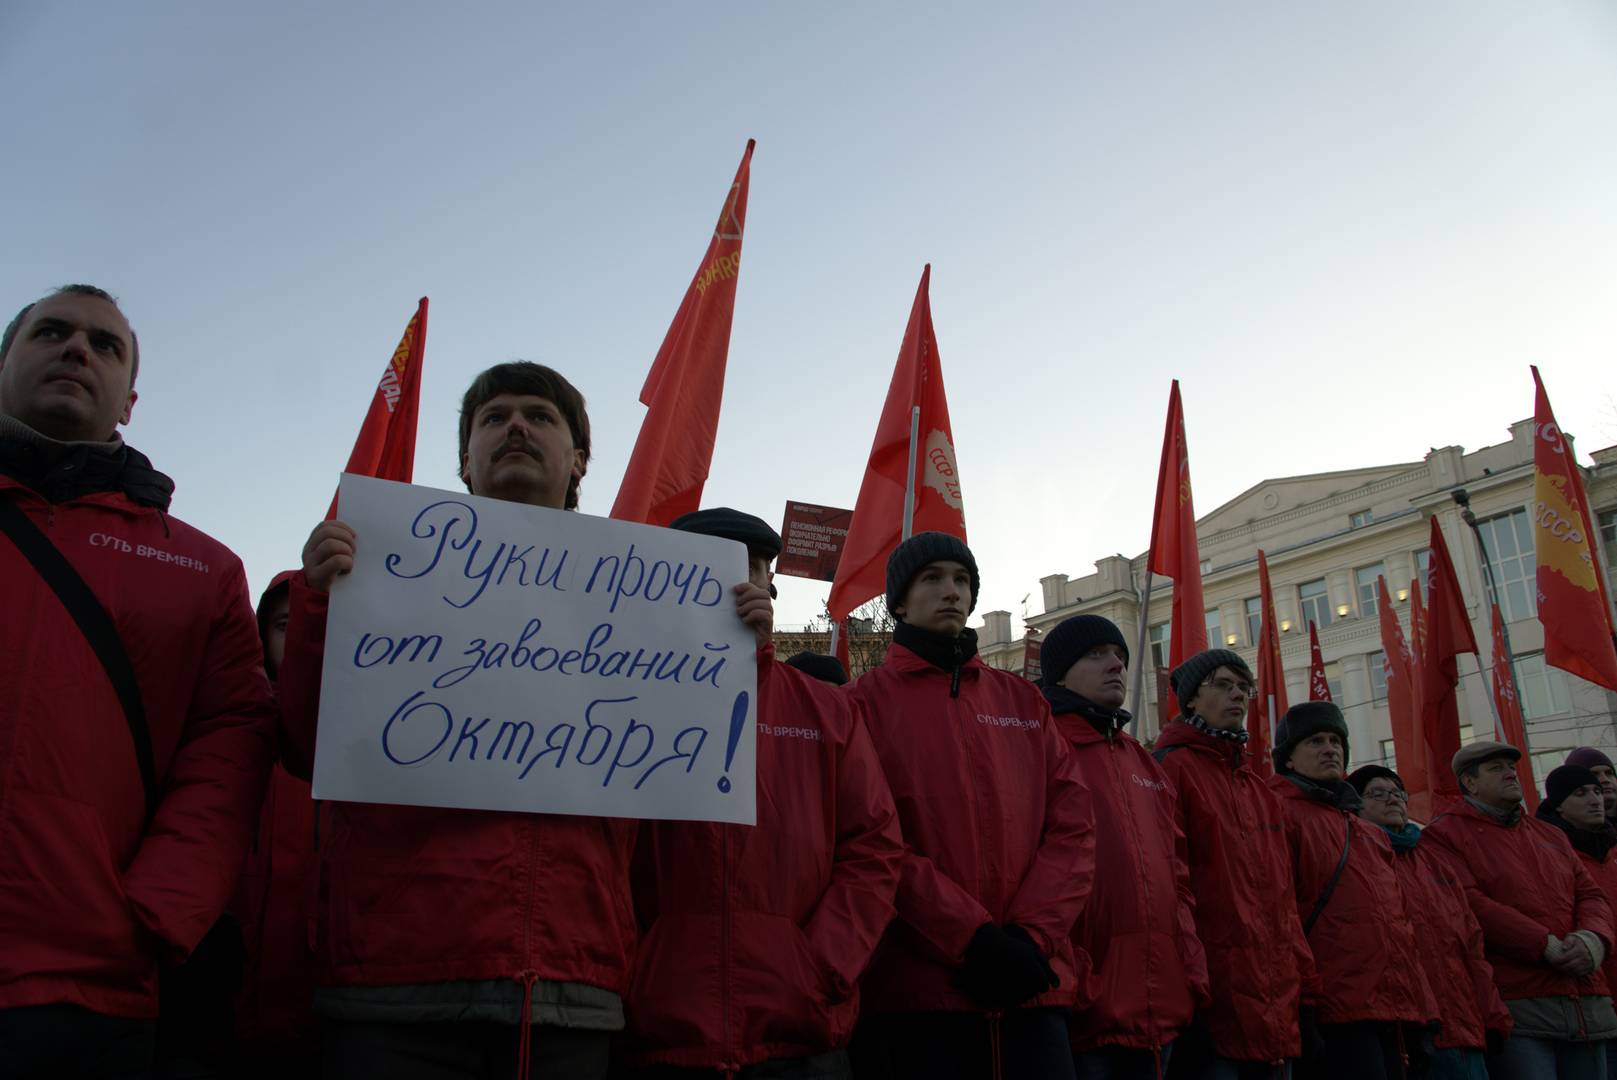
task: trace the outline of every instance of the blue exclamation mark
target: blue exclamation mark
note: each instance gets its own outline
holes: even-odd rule
[[[742,691],[737,694],[732,710],[725,762],[726,774],[730,768],[747,718],[749,697],[748,692]],[[723,775],[716,784],[720,791],[727,794],[731,791],[732,785],[728,775]]]

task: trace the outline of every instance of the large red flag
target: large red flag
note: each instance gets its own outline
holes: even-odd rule
[[[1426,623],[1422,646],[1422,728],[1426,742],[1429,780],[1439,811],[1444,799],[1458,799],[1460,791],[1450,764],[1460,745],[1456,687],[1458,683],[1457,656],[1463,652],[1479,652],[1462,599],[1457,577],[1437,516],[1431,519],[1430,560],[1428,570]]]
[[[1248,748],[1251,766],[1260,776],[1268,777],[1273,774],[1273,763],[1270,752],[1270,744],[1273,730],[1288,708],[1284,672],[1271,586],[1265,552],[1261,549],[1257,552],[1260,585],[1261,607],[1259,638],[1257,642],[1257,692],[1249,703],[1247,727],[1249,735]]]
[[[912,409],[919,406],[912,532],[939,531],[966,539],[964,514],[947,401],[930,310],[930,264],[923,271],[876,433],[828,602],[832,619],[841,620],[857,606],[885,591],[887,558],[903,538],[906,480],[909,460]]]
[[[1512,658],[1505,641],[1504,622],[1497,602],[1492,605],[1492,687],[1499,723],[1495,734],[1496,740],[1518,748],[1523,755],[1518,764],[1518,772],[1528,803],[1529,810],[1536,810],[1539,799],[1537,787],[1533,774],[1525,731],[1525,725],[1512,669]]]
[[[1309,619],[1310,659],[1309,686],[1309,701],[1333,701],[1326,675],[1316,627],[1313,621]]]
[[[1383,577],[1377,577],[1378,607],[1386,690],[1397,768],[1411,797],[1425,792],[1427,787],[1424,748],[1417,742],[1416,705],[1412,676],[1413,656],[1404,636]]]
[[[1536,572],[1539,617],[1545,638],[1544,662],[1607,688],[1617,690],[1617,654],[1612,635],[1611,609],[1596,565],[1591,537],[1592,519],[1585,504],[1573,454],[1557,424],[1536,366],[1532,368],[1536,391],[1534,427],[1535,501],[1534,505]]]
[[[1411,787],[1410,815],[1418,821],[1431,821],[1432,799],[1430,789],[1430,770],[1422,712],[1423,706],[1422,673],[1424,665],[1424,643],[1426,631],[1426,618],[1422,598],[1422,585],[1419,577],[1411,581],[1410,591],[1411,605],[1409,639],[1411,663],[1409,680],[1414,704],[1413,725],[1412,730],[1418,759],[1422,768],[1422,779],[1426,789],[1420,792]]]
[[[382,375],[344,471],[351,473],[408,483],[412,480],[418,417],[420,384],[428,314],[428,298],[423,297]],[[337,500],[335,493],[326,516],[328,520],[336,516]]]
[[[740,261],[754,141],[749,140],[707,249],[660,348],[639,397],[648,408],[611,512],[613,518],[665,526],[684,513],[697,510],[709,471],[718,426]]]
[[[1173,669],[1189,657],[1208,649],[1198,541],[1196,531],[1186,439],[1178,380],[1173,380],[1165,429],[1147,570],[1173,579],[1168,668]]]

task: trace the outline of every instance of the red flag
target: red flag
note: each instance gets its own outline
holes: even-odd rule
[[[1533,509],[1539,620],[1543,626],[1545,662],[1602,686],[1617,690],[1617,649],[1613,643],[1611,611],[1596,564],[1590,532],[1592,525],[1573,454],[1557,424],[1536,366],[1532,368],[1536,391],[1534,426],[1535,501]]]
[[[1425,727],[1422,714],[1423,704],[1422,674],[1424,667],[1424,644],[1426,632],[1426,617],[1422,599],[1422,584],[1418,578],[1411,581],[1411,608],[1409,641],[1411,662],[1409,683],[1414,704],[1412,732],[1417,759],[1420,763],[1424,790],[1418,792],[1411,785],[1410,815],[1418,821],[1430,821],[1432,816],[1432,798],[1430,790],[1431,770],[1426,747]]]
[[[648,407],[610,517],[664,526],[684,513],[697,510],[712,458],[720,412],[740,261],[754,140],[749,140],[706,251],[653,363],[639,398]]]
[[[912,409],[919,406],[912,532],[939,531],[966,539],[965,520],[947,401],[930,310],[928,264],[923,272],[878,426],[828,602],[832,617],[839,620],[860,604],[885,592],[887,558],[902,539]]]
[[[1173,579],[1168,668],[1172,668],[1208,648],[1199,551],[1196,532],[1187,447],[1178,381],[1173,379],[1160,465],[1148,564],[1148,570]]]
[[[1310,654],[1309,701],[1333,701],[1324,669],[1324,663],[1314,622],[1309,619]]]
[[[1536,810],[1539,798],[1536,782],[1533,776],[1525,733],[1525,724],[1516,690],[1510,653],[1505,641],[1504,623],[1498,603],[1492,604],[1492,686],[1499,722],[1495,735],[1496,740],[1518,748],[1523,752],[1517,768],[1530,811]]]
[[[1259,549],[1257,554],[1261,597],[1260,631],[1257,646],[1257,692],[1249,703],[1247,727],[1249,735],[1248,748],[1251,766],[1261,777],[1273,776],[1273,763],[1270,752],[1271,733],[1288,708],[1283,666],[1271,587],[1265,551]]]
[[[1422,646],[1422,726],[1428,754],[1428,776],[1438,809],[1442,809],[1442,799],[1458,799],[1460,791],[1450,763],[1460,746],[1456,688],[1458,681],[1457,658],[1461,652],[1479,652],[1461,596],[1458,581],[1438,519],[1434,516],[1431,522],[1430,560],[1428,569],[1426,625]]]
[[[1414,660],[1401,628],[1383,577],[1377,577],[1378,607],[1386,690],[1397,768],[1411,796],[1425,792],[1428,787],[1423,749],[1417,741],[1416,704],[1412,675]]]
[[[419,401],[420,382],[428,315],[428,298],[423,297],[385,369],[353,447],[345,472],[408,483],[412,480]],[[338,509],[335,492],[326,519],[334,518]]]

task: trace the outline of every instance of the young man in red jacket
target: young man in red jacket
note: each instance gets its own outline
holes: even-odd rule
[[[1247,763],[1246,705],[1255,689],[1252,673],[1238,653],[1214,648],[1189,658],[1170,677],[1182,713],[1160,733],[1153,752],[1176,792],[1178,823],[1184,832],[1198,934],[1206,952],[1212,1001],[1174,1046],[1168,1076],[1190,1080],[1273,1080],[1286,1074],[1306,1043],[1318,1047],[1311,1006],[1303,1006],[1303,990],[1316,991],[1313,964],[1296,911],[1291,854],[1279,801]]]
[[[774,659],[770,621],[755,625],[758,639],[757,823],[753,826],[663,820],[645,825],[636,857],[636,903],[644,929],[627,1009],[631,1035],[644,1080],[764,1077],[774,1080],[847,1080],[851,1075],[845,1050],[858,1010],[857,983],[891,917],[903,847],[893,802],[867,731],[846,694]],[[670,527],[739,541],[748,547],[751,584],[770,591],[770,564],[782,548],[780,536],[759,517],[717,507],[681,516]]]
[[[896,904],[898,918],[884,937],[862,987],[864,1013],[856,1066],[863,1075],[942,1080],[991,1076],[1058,1078],[1074,1076],[1067,1021],[1079,987],[1069,935],[1094,881],[1094,816],[1089,794],[1037,688],[1022,678],[984,666],[976,654],[976,634],[965,626],[981,582],[975,559],[963,540],[928,531],[898,545],[887,564],[887,606],[898,622],[885,662],[848,688],[864,711],[898,808],[906,846]]]
[[[333,802],[322,834],[323,910],[322,972],[314,1006],[323,1021],[326,1074],[398,1080],[505,1077],[521,1069],[529,1077],[591,1078],[605,1075],[612,1033],[621,1029],[635,929],[628,877],[636,824],[622,819]],[[561,374],[541,365],[516,361],[481,372],[463,397],[459,426],[461,477],[473,494],[559,509],[575,509],[590,454],[590,430],[582,396]],[[352,566],[357,537],[339,520],[317,525],[304,550],[304,569],[292,583],[286,653],[279,684],[291,766],[306,775],[313,756],[329,586]],[[749,584],[738,598],[742,616],[756,619],[769,597]]]
[[[1094,888],[1072,931],[1072,943],[1080,968],[1086,958],[1092,970],[1089,1000],[1079,998],[1071,1035],[1078,1080],[1161,1080],[1170,1042],[1210,1000],[1205,955],[1196,933],[1183,834],[1176,820],[1174,794],[1160,766],[1127,730],[1132,715],[1123,710],[1129,654],[1124,636],[1115,624],[1099,615],[1079,615],[1063,621],[1044,638],[1041,651],[1043,693],[1091,792],[1096,820],[1096,874]]]
[[[1394,863],[1392,847],[1384,831],[1358,816],[1362,804],[1356,789],[1344,779],[1349,750],[1348,731],[1340,709],[1330,701],[1310,701],[1291,706],[1276,728],[1273,757],[1276,773],[1270,782],[1283,805],[1294,864],[1295,902],[1319,977],[1317,1016],[1325,1053],[1298,1069],[1299,1077],[1326,1080],[1401,1080],[1411,1060],[1424,1067],[1424,1026],[1439,1019],[1419,959],[1416,937]]]
[[[0,1071],[8,1077],[141,1076],[153,1067],[159,967],[184,961],[223,912],[241,865],[274,749],[274,715],[241,562],[225,546],[167,514],[173,483],[117,435],[137,400],[138,340],[110,294],[75,284],[24,308],[0,337],[0,589],[6,600],[0,629]]]

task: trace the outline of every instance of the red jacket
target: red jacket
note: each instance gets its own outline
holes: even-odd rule
[[[1394,866],[1415,930],[1420,960],[1435,1002],[1441,1027],[1436,1039],[1437,1047],[1481,1049],[1486,1045],[1486,1032],[1493,1029],[1508,1037],[1513,1021],[1499,994],[1492,969],[1485,957],[1482,929],[1470,907],[1462,877],[1452,866],[1446,854],[1421,841],[1412,848],[1395,851]]]
[[[1205,1014],[1217,1054],[1236,1060],[1274,1062],[1299,1056],[1298,1012],[1304,987],[1315,984],[1313,964],[1296,912],[1291,855],[1283,811],[1275,794],[1246,765],[1243,745],[1207,735],[1182,722],[1172,722],[1159,734],[1154,751],[1177,795],[1178,822],[1186,837],[1191,890],[1196,898],[1196,930],[1205,950],[1213,1001]]]
[[[1169,1042],[1191,1021],[1195,1008],[1209,1003],[1206,957],[1195,931],[1195,899],[1191,892],[1183,832],[1176,821],[1175,796],[1161,768],[1137,740],[1120,730],[1104,736],[1091,722],[1075,712],[1057,711],[1054,718],[1091,790],[1096,823],[1096,871],[1094,888],[1072,931],[1075,957],[1087,956],[1093,970],[1087,1001],[1080,998],[1070,1033],[1075,1050],[1086,1051],[1109,1045],[1155,1050]],[[1057,687],[1051,707],[1066,710],[1068,698]]]
[[[1600,889],[1608,902],[1617,913],[1617,847],[1607,851],[1603,859],[1598,860],[1582,850],[1577,850],[1578,858]],[[1617,992],[1612,988],[1617,988],[1617,949],[1609,947],[1602,968],[1609,991]]]
[[[273,708],[241,562],[225,546],[166,514],[168,482],[128,449],[115,475],[101,462],[102,489],[49,503],[33,489],[0,475],[0,499],[20,507],[71,563],[112,617],[135,671],[147,719],[160,799],[153,823],[145,825],[144,791],[124,710],[95,654],[59,599],[12,542],[0,534],[0,581],[6,601],[0,624],[0,935],[0,1008],[64,1003],[119,1017],[156,1017],[158,961],[183,959],[222,913],[240,868],[273,753]]]
[[[671,821],[647,823],[637,858],[636,902],[647,928],[638,954],[627,1016],[643,1060],[691,1068],[745,1066],[771,1058],[811,1056],[845,1045],[858,1014],[857,983],[892,914],[902,848],[896,812],[867,731],[847,696],[779,662],[769,647],[759,653],[756,826]]]
[[[508,979],[531,986],[536,980],[577,982],[625,994],[636,932],[628,882],[636,823],[622,819],[331,802],[321,843],[323,897],[320,979],[323,985],[372,986]],[[313,756],[328,596],[309,589],[302,573],[293,579],[285,655],[278,685],[292,771],[306,775]]]
[[[1607,982],[1599,970],[1580,980],[1560,973],[1541,959],[1550,934],[1560,938],[1577,929],[1593,930],[1610,949],[1613,941],[1613,909],[1558,828],[1524,815],[1506,825],[1463,799],[1425,828],[1422,842],[1439,844],[1463,873],[1471,906],[1484,932],[1487,953],[1503,1000],[1564,996],[1607,995]]]
[[[1284,774],[1269,779],[1285,813],[1294,866],[1294,901],[1300,924],[1305,924],[1341,862],[1344,846],[1348,846],[1348,857],[1336,885],[1307,937],[1320,983],[1316,1005],[1320,1024],[1340,1024],[1367,1021],[1399,1021],[1419,1024],[1437,1019],[1437,1012],[1417,958],[1416,937],[1394,867],[1391,844],[1383,828],[1359,818],[1357,797],[1346,810],[1300,787]],[[1337,789],[1353,795],[1352,788],[1341,781]]]
[[[952,981],[974,932],[986,922],[1024,926],[1051,963],[1061,984],[1027,1005],[1072,1005],[1077,981],[1069,933],[1095,878],[1094,817],[1090,797],[1036,687],[1022,678],[986,667],[975,655],[961,667],[958,698],[950,695],[951,675],[895,643],[882,664],[847,688],[863,711],[897,806],[905,843],[895,920],[879,946],[862,988],[866,1013],[933,1010],[982,1011]]]

